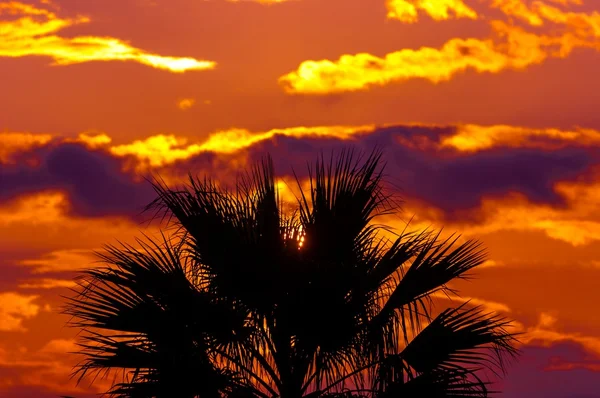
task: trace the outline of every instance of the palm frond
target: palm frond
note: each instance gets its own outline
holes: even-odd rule
[[[481,307],[468,308],[466,303],[455,309],[447,309],[440,314],[416,336],[400,354],[403,360],[418,372],[425,373],[437,370],[461,370],[485,367],[493,371],[505,372],[504,360],[506,356],[513,357],[517,354],[517,350],[512,346],[516,339],[514,335],[506,331],[509,321],[492,313],[485,313]]]
[[[80,346],[86,357],[76,371],[80,380],[88,374],[109,369],[127,369],[132,377],[132,382],[118,384],[111,393],[119,397],[122,391],[133,391],[160,380],[162,388],[180,391],[184,397],[200,390],[209,395],[228,388],[232,379],[225,376],[215,365],[211,348],[215,343],[226,344],[243,338],[245,313],[237,311],[227,303],[210,298],[206,292],[197,289],[186,276],[187,265],[181,244],[174,246],[166,238],[162,245],[152,241],[138,241],[141,251],[127,245],[106,247],[107,253],[100,255],[109,266],[87,271],[77,296],[68,299],[65,313],[75,317],[70,325],[85,329]],[[186,380],[189,384],[183,384],[180,380]]]

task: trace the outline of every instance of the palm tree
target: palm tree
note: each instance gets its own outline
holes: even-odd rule
[[[93,373],[123,370],[124,377],[107,393],[117,397],[294,397],[485,397],[489,395],[488,383],[478,376],[481,368],[503,373],[506,359],[516,355],[515,336],[505,330],[508,320],[464,305],[432,315],[432,294],[441,292],[454,293],[446,285],[455,278],[465,278],[486,256],[478,241],[459,242],[457,237],[441,239],[439,233],[405,231],[388,240],[385,227],[375,223],[374,217],[397,212],[399,204],[384,186],[382,154],[378,150],[365,157],[345,152],[327,161],[322,157],[309,169],[310,189],[301,190],[295,212],[285,211],[277,190],[271,158],[264,159],[241,177],[232,191],[207,178],[190,177],[189,184],[176,191],[155,178],[152,182],[158,198],[147,207],[175,230],[158,241],[145,237],[137,247],[127,245],[109,246],[101,255],[107,266],[86,271],[75,296],[70,297],[65,312],[73,316],[71,325],[84,329],[80,352],[86,357],[74,372],[81,377]]]

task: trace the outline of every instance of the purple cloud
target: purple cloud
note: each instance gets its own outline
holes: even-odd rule
[[[332,139],[317,139],[281,137],[259,143],[249,149],[250,156],[255,159],[268,152],[273,155],[278,173],[288,173],[292,166],[301,176],[306,174],[306,160],[312,161],[320,152],[327,154],[347,148],[368,152],[375,147],[383,149],[388,166],[386,170],[390,182],[401,189],[401,193],[422,199],[446,211],[472,208],[478,205],[483,195],[503,195],[510,191],[525,193],[532,201],[561,205],[563,199],[553,191],[553,185],[556,181],[574,179],[586,172],[594,163],[595,159],[589,149],[573,147],[552,151],[531,149],[499,148],[467,155],[451,151],[417,150],[401,144],[398,138],[405,138],[420,134],[429,134],[435,139],[441,132],[435,129],[430,131],[423,127],[399,127],[381,129],[356,141],[343,141]]]
[[[511,367],[507,377],[498,385],[504,398],[600,398],[600,372],[595,372],[589,369],[577,368],[570,370],[548,370],[552,364],[559,362],[566,363],[597,362],[599,358],[590,358],[591,354],[584,351],[582,347],[573,343],[562,343],[547,348],[534,346],[527,346],[523,348],[523,353],[518,362]]]
[[[258,143],[236,154],[228,155],[202,153],[154,172],[185,176],[188,172],[202,176],[207,174],[219,179],[233,181],[240,171],[231,160],[244,156],[253,161],[268,153],[272,154],[278,174],[290,175],[293,168],[300,176],[306,176],[306,162],[312,162],[320,152],[327,156],[333,151],[338,152],[344,148],[370,152],[375,146],[384,149],[388,180],[400,189],[400,195],[421,199],[442,209],[450,216],[453,210],[471,209],[477,206],[483,196],[503,195],[511,191],[523,193],[533,201],[561,206],[563,200],[552,188],[556,181],[580,178],[596,163],[596,154],[588,148],[570,147],[552,151],[537,149],[497,148],[472,154],[459,153],[450,149],[439,150],[434,148],[416,149],[404,142],[424,136],[436,142],[442,134],[452,133],[453,127],[439,128],[416,126],[383,127],[370,134],[363,134],[348,142],[332,138],[300,138],[279,136]],[[46,189],[61,189],[69,194],[75,213],[88,216],[114,214],[134,216],[155,197],[148,182],[136,180],[133,175],[122,172],[123,159],[119,159],[104,151],[93,151],[79,144],[60,143],[44,147],[22,155],[23,159],[15,165],[0,165],[0,201],[9,199],[21,194]],[[39,167],[28,166],[24,159],[33,155],[41,161]]]
[[[33,155],[40,159],[40,165],[32,167],[21,161],[16,165],[0,165],[0,200],[8,200],[22,194],[49,189],[55,189],[67,192],[70,198],[74,213],[87,216],[114,215],[134,215],[140,212],[144,206],[153,199],[153,191],[146,181],[134,181],[133,175],[122,173],[122,161],[102,151],[92,151],[82,145],[69,143],[48,146],[35,150]],[[23,159],[32,155],[32,153],[22,154]]]

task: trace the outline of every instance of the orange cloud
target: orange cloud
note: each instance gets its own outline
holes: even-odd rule
[[[34,279],[19,284],[18,287],[21,289],[45,289],[64,288],[75,287],[76,283],[72,280],[68,280],[47,278],[40,279]],[[79,264],[85,264],[83,261]]]
[[[478,236],[503,231],[526,231],[541,232],[551,238],[563,241],[574,246],[581,246],[600,240],[600,221],[597,217],[597,204],[600,200],[600,183],[561,182],[554,186],[555,191],[565,199],[568,205],[557,208],[550,205],[532,203],[523,195],[515,193],[507,195],[502,198],[484,198],[478,211],[477,222],[458,222],[447,228],[460,230],[467,236]]]
[[[511,309],[505,304],[473,297],[460,295],[461,296],[451,295],[449,298],[444,292],[434,292],[431,297],[444,300],[447,300],[461,304],[468,302],[470,305],[483,307],[490,311],[501,313],[510,313]]]
[[[23,260],[18,263],[22,265],[34,267],[36,273],[71,271],[87,268],[94,263],[98,261],[92,250],[76,249],[56,250],[41,258]],[[30,288],[44,288],[48,289],[56,287],[65,287],[67,281],[48,279],[43,279],[21,285],[19,287]]]
[[[72,394],[77,395],[93,392],[106,391],[112,382],[103,378],[98,378],[92,387],[84,383],[77,387],[70,376],[77,359],[70,353],[78,351],[74,339],[56,338],[48,341],[40,348],[33,349],[19,344],[12,344],[0,347],[0,367],[7,369],[17,369],[21,370],[0,379],[0,389],[16,385],[37,386],[54,391],[58,394]]]
[[[554,149],[557,145],[563,145],[575,143],[582,145],[600,145],[600,132],[596,130],[579,128],[572,130],[562,130],[550,128],[544,129],[535,129],[515,126],[503,125],[484,126],[468,124],[458,126],[455,133],[442,137],[439,144],[440,148],[452,148],[462,152],[475,152],[499,146],[518,148],[529,147]],[[551,140],[551,143],[539,139],[544,138]]]
[[[66,193],[53,191],[43,191],[32,194],[23,195],[0,206],[0,253],[5,247],[20,251],[25,249],[37,252],[52,252],[47,257],[27,259],[24,265],[35,267],[35,272],[70,271],[88,265],[95,260],[91,255],[91,251],[116,240],[131,241],[143,229],[146,234],[152,235],[157,231],[150,227],[144,227],[127,219],[118,217],[88,218],[69,215],[70,204]]]
[[[53,139],[53,135],[49,134],[38,134],[15,132],[0,132],[0,163],[7,163],[12,162],[12,158],[16,153],[26,151],[35,147],[44,145]]]
[[[34,317],[39,313],[41,308],[40,305],[33,303],[39,296],[31,295],[24,295],[12,292],[4,292],[0,294],[0,331],[15,331],[22,332],[26,331],[22,323],[23,321]]]
[[[461,18],[478,19],[478,14],[461,0],[386,0],[387,17],[391,19],[396,19],[406,23],[413,23],[418,21],[418,12],[422,11],[426,13],[434,20],[446,20],[452,18]]]
[[[325,94],[364,90],[374,86],[382,86],[411,79],[424,79],[436,83],[449,80],[458,73],[470,70],[480,73],[497,73],[509,69],[519,70],[544,61],[549,58],[567,58],[575,48],[589,48],[600,50],[600,14],[594,12],[590,14],[565,12],[555,7],[539,2],[533,10],[518,0],[496,0],[491,6],[502,9],[507,15],[527,20],[534,26],[542,25],[545,19],[561,26],[562,30],[554,30],[552,34],[542,34],[531,32],[505,21],[493,20],[489,22],[492,32],[490,38],[454,38],[447,41],[441,48],[423,47],[419,49],[404,49],[379,57],[368,53],[346,54],[335,60],[310,60],[302,62],[297,69],[279,78],[279,83],[287,94]],[[420,2],[398,1],[394,4],[414,6]],[[404,14],[410,20],[411,11]],[[436,2],[424,2],[421,4],[433,4]]]
[[[80,16],[73,18],[61,18],[51,11],[15,1],[0,4],[0,15],[7,14],[18,19],[0,21],[0,30],[2,37],[0,44],[0,57],[48,56],[54,59],[56,65],[66,65],[96,61],[132,61],[152,67],[177,73],[193,70],[202,70],[215,68],[216,63],[212,61],[200,60],[188,57],[180,57],[164,56],[147,52],[134,47],[119,39],[110,37],[78,36],[67,38],[56,35],[57,32],[71,26],[89,23],[91,18]]]
[[[177,103],[178,108],[182,110],[187,110],[194,106],[195,102],[196,102],[195,99],[191,98],[184,98],[180,100]]]
[[[553,327],[556,320],[552,315],[545,313],[541,313],[538,324],[532,327],[525,328],[520,324],[515,322],[515,326],[525,332],[519,339],[524,344],[537,343],[547,347],[560,342],[571,341],[581,345],[588,351],[596,354],[600,354],[600,338],[597,337],[587,336],[577,333],[565,333],[555,330]]]

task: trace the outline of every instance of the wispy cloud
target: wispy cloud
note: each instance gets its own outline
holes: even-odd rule
[[[74,271],[86,268],[98,261],[91,250],[75,249],[67,249],[54,251],[41,258],[25,260],[21,261],[20,264],[26,266],[34,267],[36,273]],[[65,281],[60,281],[49,279],[38,281],[38,285],[26,284],[20,287],[31,288],[51,288],[60,286]]]
[[[215,68],[216,63],[212,61],[200,60],[190,57],[179,57],[158,55],[132,46],[124,41],[114,37],[85,36],[63,37],[56,34],[67,27],[91,23],[91,18],[84,16],[77,16],[73,18],[61,17],[51,10],[19,2],[0,2],[0,16],[9,18],[0,20],[0,57],[44,56],[53,58],[56,65],[66,65],[96,61],[132,61],[155,68],[177,73],[193,70],[203,70]]]
[[[34,279],[20,283],[18,286],[21,289],[47,289],[76,287],[76,282],[72,280],[45,278],[40,279]]]

